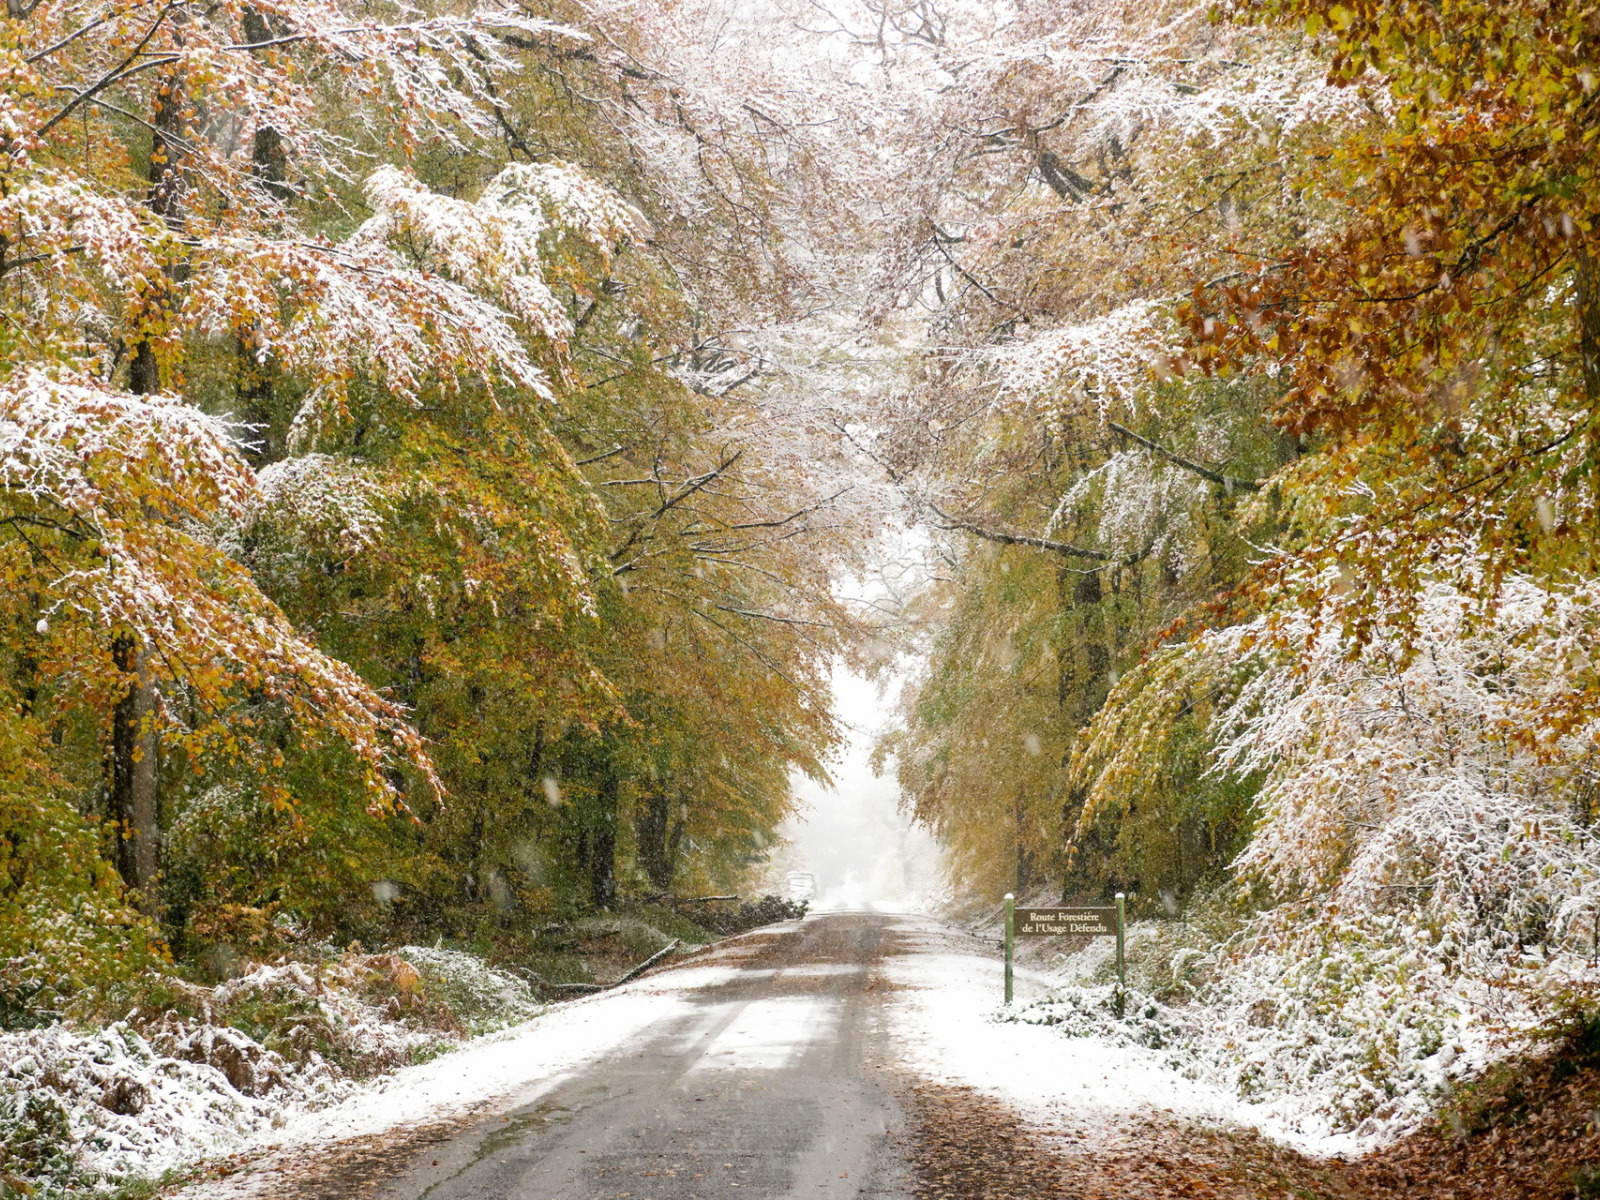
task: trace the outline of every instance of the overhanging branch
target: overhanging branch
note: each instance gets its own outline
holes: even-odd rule
[[[1164,459],[1230,490],[1239,489],[1258,492],[1264,485],[1265,481],[1257,479],[1250,480],[1228,476],[1210,469],[1183,457],[1115,422],[1108,421],[1106,425],[1114,431],[1134,441]]]
[[[928,508],[940,519],[942,529],[961,531],[998,544],[1025,546],[1041,549],[1064,556],[1085,559],[1109,565],[1136,565],[1149,551],[1124,557],[1051,539],[1007,532],[950,516],[931,503]]]

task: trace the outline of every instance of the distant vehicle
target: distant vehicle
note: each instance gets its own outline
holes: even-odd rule
[[[815,898],[817,887],[815,877],[812,873],[803,871],[790,871],[784,877],[784,898],[794,901],[809,901]]]

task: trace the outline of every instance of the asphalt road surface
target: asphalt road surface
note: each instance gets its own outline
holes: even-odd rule
[[[881,1197],[911,1196],[895,1074],[889,1064],[882,1008],[873,987],[873,967],[892,947],[891,919],[871,914],[826,915],[743,939],[736,977],[692,993],[693,1011],[559,1085],[530,1106],[483,1120],[447,1142],[429,1148],[377,1194],[385,1200],[654,1200]]]

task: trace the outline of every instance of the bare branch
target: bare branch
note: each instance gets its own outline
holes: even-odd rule
[[[941,520],[940,528],[964,532],[999,544],[1025,546],[1046,550],[1063,556],[1080,558],[1112,565],[1134,565],[1143,559],[1148,552],[1123,557],[1046,538],[1011,533],[950,516],[934,505],[928,504],[929,509]]]
[[[1259,491],[1266,481],[1257,479],[1249,480],[1228,476],[1212,470],[1183,457],[1115,422],[1107,421],[1108,427],[1177,466],[1190,471],[1229,490],[1240,489],[1248,491]]]
[[[733,524],[727,527],[730,531],[737,531],[762,528],[779,528],[823,508],[852,489],[846,487],[808,507],[800,509],[780,519]]]
[[[625,446],[619,444],[612,449],[592,457],[576,461],[575,465],[580,467],[603,461],[622,453],[626,450]]]

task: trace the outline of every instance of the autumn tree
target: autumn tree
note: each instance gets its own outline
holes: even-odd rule
[[[7,652],[26,752],[52,764],[39,786],[111,823],[107,854],[182,949],[230,936],[229,914],[377,928],[403,896],[419,921],[450,931],[580,899],[556,884],[583,859],[588,904],[699,873],[736,880],[787,809],[789,766],[817,771],[833,735],[819,679],[848,626],[830,593],[831,574],[851,556],[831,479],[840,458],[796,404],[794,380],[734,333],[794,312],[801,269],[769,248],[774,219],[748,204],[722,204],[723,224],[696,232],[700,201],[731,181],[778,196],[779,157],[742,129],[708,126],[693,170],[659,148],[683,129],[665,72],[639,88],[637,47],[575,10],[534,17],[522,9],[350,14],[331,4],[161,6],[10,11],[3,239]],[[112,904],[105,876],[88,861],[61,877]],[[630,86],[653,106],[641,117],[617,105]],[[20,866],[9,878],[29,896],[45,884]]]
[[[1246,827],[1247,794],[1194,787],[1207,748],[1200,734],[1168,768],[1168,784],[1139,803],[1135,822],[1103,830],[1081,826],[1084,794],[1067,772],[1085,726],[1157,632],[1235,584],[1247,570],[1251,542],[1272,539],[1278,518],[1270,477],[1298,448],[1265,420],[1272,385],[1186,378],[1174,308],[1197,276],[1231,272],[1234,238],[1311,219],[1319,202],[1293,186],[1287,171],[1300,131],[1340,124],[1351,107],[1295,39],[1213,24],[1201,8],[1037,5],[1011,22],[979,8],[951,10],[937,37],[892,34],[883,73],[958,80],[899,130],[922,185],[894,198],[891,272],[880,277],[879,310],[886,315],[922,308],[936,347],[912,380],[873,408],[872,454],[899,486],[939,552],[928,675],[912,692],[906,729],[895,742],[901,781],[924,820],[1000,842],[978,856],[1009,887],[1057,882],[1086,893],[1142,879],[1153,893],[1216,878]]]

